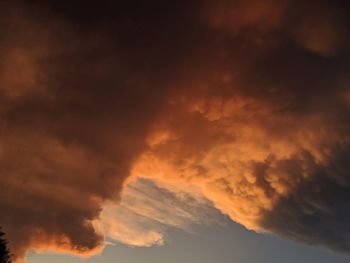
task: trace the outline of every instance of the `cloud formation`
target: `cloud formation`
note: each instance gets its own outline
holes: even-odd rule
[[[1,70],[1,182],[2,186],[0,206],[2,212],[0,218],[1,223],[11,239],[11,248],[17,257],[21,258],[28,248],[44,250],[51,249],[85,255],[101,249],[103,245],[103,236],[94,229],[94,221],[98,219],[104,201],[110,199],[118,199],[123,182],[127,176],[132,161],[145,145],[144,138],[153,115],[162,102],[163,92],[156,83],[152,74],[148,74],[144,66],[139,65],[137,55],[123,47],[119,48],[109,34],[100,30],[90,29],[88,24],[83,26],[86,31],[80,29],[76,23],[62,17],[58,8],[57,12],[41,5],[30,6],[19,2],[10,4],[2,2],[2,23],[5,27],[2,54],[4,64]],[[158,59],[148,61],[155,64]],[[118,41],[118,45],[126,45]]]
[[[214,1],[137,1],[129,4],[104,1],[97,5],[89,1],[77,1],[68,4],[63,1],[36,1],[32,6],[20,1],[2,3],[0,23],[4,29],[1,37],[0,100],[0,161],[1,165],[0,222],[7,234],[18,260],[22,259],[28,249],[52,250],[88,256],[103,249],[105,235],[131,245],[161,244],[166,226],[185,228],[187,223],[209,223],[198,220],[210,204],[233,220],[255,231],[275,233],[289,239],[349,252],[349,195],[348,159],[349,155],[349,93],[348,4],[340,1],[261,1],[221,0]],[[159,206],[155,199],[160,192],[172,200],[169,205]],[[127,179],[135,180],[136,188],[128,186],[122,191]],[[146,194],[140,195],[139,188],[143,188]]]
[[[123,191],[121,201],[117,204],[113,203],[105,204],[104,209],[101,215],[101,223],[105,233],[109,239],[133,246],[142,246],[163,245],[167,240],[166,231],[169,227],[181,229],[190,232],[194,232],[196,227],[200,225],[207,225],[217,223],[223,223],[219,211],[213,209],[212,204],[203,196],[198,192],[197,196],[192,191],[187,193],[183,191],[175,191],[156,185],[153,181],[142,178],[137,178],[129,182]]]

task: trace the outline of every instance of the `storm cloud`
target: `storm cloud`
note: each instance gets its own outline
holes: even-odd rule
[[[29,249],[58,251],[88,256],[103,249],[105,232],[112,226],[122,226],[126,233],[117,233],[118,227],[109,234],[121,242],[141,244],[142,240],[131,238],[130,233],[143,233],[144,228],[152,228],[157,220],[156,231],[145,231],[148,245],[162,243],[163,228],[159,224],[184,226],[184,214],[188,214],[188,220],[201,224],[200,213],[208,213],[198,207],[210,204],[236,222],[258,232],[271,232],[288,239],[349,252],[349,180],[348,169],[350,147],[349,28],[349,5],[341,1],[284,1],[270,0],[170,1],[135,1],[131,3],[120,1],[76,1],[35,1],[30,4],[25,1],[2,2],[0,14],[1,35],[0,100],[0,176],[1,180],[0,203],[0,222],[7,234],[17,259],[21,260]],[[148,200],[155,188],[171,197],[177,205],[164,208]],[[147,220],[140,231],[139,217],[130,225],[125,225],[125,210],[134,213],[147,210]],[[127,202],[138,200],[137,204],[123,204],[113,212],[103,209],[123,198],[124,184]],[[129,191],[134,180],[152,183],[142,185],[147,197],[138,198],[137,191]],[[195,203],[189,208],[177,199],[173,196],[184,196]],[[166,219],[172,209],[176,210],[173,220]],[[100,226],[101,222],[107,226],[105,231]],[[193,208],[201,212],[190,214]]]

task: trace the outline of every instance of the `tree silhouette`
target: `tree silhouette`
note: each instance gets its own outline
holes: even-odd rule
[[[5,234],[3,233],[1,227],[0,230],[0,263],[11,263],[11,257],[10,252],[7,246],[8,242],[4,237]]]

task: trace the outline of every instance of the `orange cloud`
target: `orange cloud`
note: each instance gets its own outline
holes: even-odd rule
[[[0,164],[1,169],[0,220],[17,260],[21,261],[28,250],[51,250],[83,255],[101,252],[106,238],[136,246],[162,245],[167,227],[176,227],[188,230],[192,224],[209,224],[216,221],[213,206],[236,222],[256,231],[268,231],[293,240],[349,251],[347,229],[349,190],[348,168],[349,150],[349,125],[347,37],[345,33],[347,19],[340,10],[348,10],[342,2],[264,1],[187,1],[170,2],[121,3],[117,6],[110,1],[103,1],[96,6],[81,0],[69,5],[61,1],[39,1],[33,6],[20,1],[2,3],[0,23],[3,29],[0,76]],[[158,195],[167,196],[166,203],[158,203]]]
[[[136,163],[133,169],[133,174],[153,179],[173,190],[179,184],[182,191],[192,192],[191,186],[196,185],[200,190],[216,207],[236,221],[251,229],[262,230],[258,223],[265,211],[271,211],[280,198],[287,196],[298,185],[298,181],[308,178],[311,174],[307,167],[309,161],[307,156],[302,153],[306,151],[310,154],[320,163],[325,162],[327,158],[323,153],[324,149],[320,144],[325,143],[333,144],[342,141],[338,138],[331,138],[328,134],[334,133],[326,127],[322,128],[323,121],[311,116],[295,119],[291,115],[274,116],[274,106],[257,100],[240,97],[226,98],[213,98],[192,104],[190,102],[180,103],[172,108],[171,116],[182,116],[178,120],[163,118],[159,126],[165,131],[157,136],[163,140],[151,140],[150,147]],[[305,167],[300,171],[289,171],[287,167],[295,162],[302,162]],[[277,132],[274,127],[286,127]],[[168,107],[166,113],[166,117],[169,113]],[[156,128],[156,135],[160,132]],[[323,128],[325,133],[320,132]],[[162,134],[172,134],[166,136]],[[155,138],[155,134],[150,137]]]

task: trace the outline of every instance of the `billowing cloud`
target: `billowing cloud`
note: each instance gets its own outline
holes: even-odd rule
[[[349,252],[349,178],[348,173],[349,139],[349,72],[347,4],[340,1],[259,1],[221,0],[217,1],[178,1],[174,2],[142,1],[127,4],[102,1],[97,5],[84,0],[68,4],[63,1],[36,1],[31,6],[22,1],[2,3],[0,24],[2,25],[0,83],[0,161],[1,165],[0,222],[7,234],[13,251],[19,261],[28,249],[52,250],[81,255],[88,255],[102,251],[106,237],[135,246],[164,243],[164,232],[168,226],[188,229],[189,225],[215,222],[216,211],[210,209],[210,204],[235,221],[255,231],[274,233],[289,239]],[[159,203],[157,199],[160,195],[169,202]]]
[[[1,109],[1,141],[0,145],[1,181],[0,222],[11,240],[10,245],[16,257],[21,258],[28,248],[43,250],[50,249],[84,255],[88,255],[102,248],[104,241],[102,234],[94,227],[94,223],[99,217],[103,202],[108,199],[118,199],[121,188],[133,160],[145,145],[144,138],[153,115],[162,103],[163,92],[152,75],[147,72],[146,65],[139,65],[137,55],[132,48],[129,52],[121,40],[109,37],[110,32],[90,28],[88,24],[81,25],[86,31],[79,27],[75,21],[69,21],[61,16],[59,7],[51,6],[47,7],[35,5],[31,6],[19,3],[8,4],[2,2],[2,27],[4,27],[1,56],[3,57],[0,75]],[[151,59],[146,64],[161,64],[162,57]],[[124,40],[134,35],[125,32]],[[115,24],[130,18],[120,18]]]

